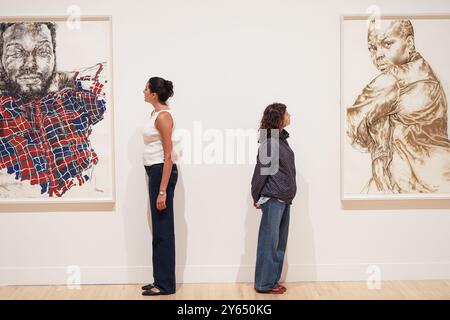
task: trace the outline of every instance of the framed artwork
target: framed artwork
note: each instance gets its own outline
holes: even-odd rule
[[[112,91],[111,16],[82,16],[77,21],[63,17],[0,17],[0,204],[32,203],[113,203],[115,198],[113,104]]]
[[[450,199],[450,150],[448,110],[450,91],[450,15],[387,15],[376,17],[365,15],[346,15],[341,18],[341,200]]]

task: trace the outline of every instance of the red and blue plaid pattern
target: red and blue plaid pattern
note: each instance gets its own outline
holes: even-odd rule
[[[55,93],[50,93],[40,100],[27,101],[22,98],[18,98],[6,95],[0,95],[0,170],[6,169],[9,174],[15,175],[15,180],[28,181],[32,185],[40,185],[42,194],[60,197],[70,188],[75,185],[81,185],[90,178],[85,172],[99,161],[98,156],[92,148],[89,138],[92,131],[92,126],[102,120],[106,107],[106,101],[102,92],[103,85],[98,80],[98,75],[104,66],[100,65],[94,76],[88,76],[76,77],[74,88],[65,88]],[[89,90],[83,88],[83,81],[90,81]]]

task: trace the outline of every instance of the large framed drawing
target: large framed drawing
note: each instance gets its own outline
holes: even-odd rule
[[[448,108],[450,93],[450,37],[450,15],[387,15],[376,18],[360,15],[345,15],[341,17],[341,200],[353,200],[438,199],[450,199],[450,150]]]
[[[112,75],[111,16],[84,16],[77,21],[63,17],[0,17],[0,204],[67,203],[113,203],[115,198],[114,163]]]

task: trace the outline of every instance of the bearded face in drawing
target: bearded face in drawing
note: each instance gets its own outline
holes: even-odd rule
[[[10,92],[13,96],[18,96],[30,99],[39,99],[46,95],[49,88],[50,84],[56,73],[55,36],[56,36],[55,25],[51,23],[5,23],[0,25],[0,46],[1,70],[6,90]]]

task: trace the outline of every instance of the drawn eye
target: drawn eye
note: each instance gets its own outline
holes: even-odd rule
[[[13,50],[12,50],[7,53],[7,57],[10,57],[16,59],[20,58],[24,56],[24,54],[23,50],[19,49],[15,49]]]
[[[388,42],[384,42],[384,47],[386,48],[390,48],[392,46],[393,42],[391,41],[386,41]]]
[[[37,55],[41,56],[42,57],[47,57],[51,55],[50,49],[46,48],[42,48],[37,51]]]

